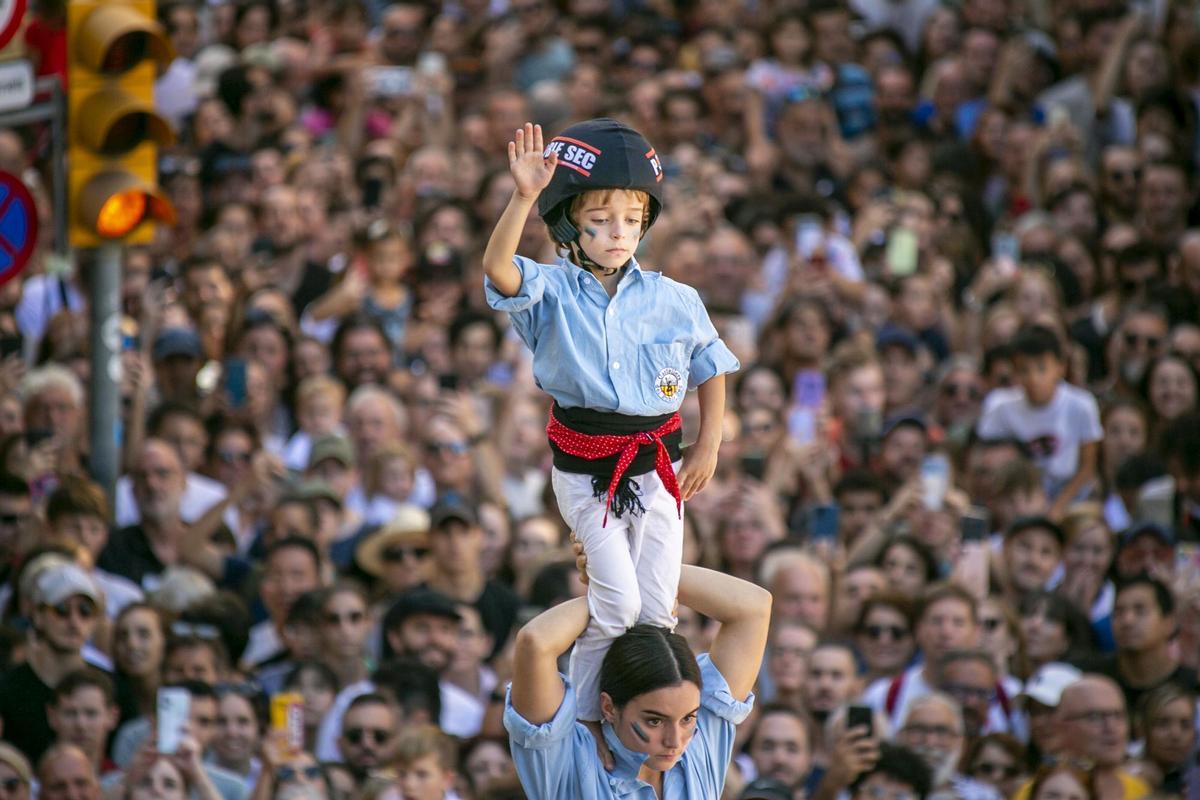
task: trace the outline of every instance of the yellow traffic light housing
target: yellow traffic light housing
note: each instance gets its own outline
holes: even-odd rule
[[[69,233],[72,246],[91,247],[105,241],[148,242],[154,230],[146,221],[174,222],[174,209],[157,186],[157,151],[175,140],[170,123],[154,110],[154,82],[159,72],[174,58],[171,46],[155,17],[155,0],[70,0],[68,7],[68,115]]]

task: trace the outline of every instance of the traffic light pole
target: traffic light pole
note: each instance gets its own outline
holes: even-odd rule
[[[120,470],[120,451],[119,432],[121,424],[119,381],[121,377],[119,301],[123,244],[107,243],[97,248],[95,261],[88,275],[90,286],[89,309],[89,335],[91,344],[89,394],[90,471],[93,479],[104,488],[110,500],[115,499],[115,486]]]

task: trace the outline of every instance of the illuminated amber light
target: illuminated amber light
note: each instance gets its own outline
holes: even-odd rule
[[[142,191],[134,189],[115,193],[104,202],[97,217],[96,231],[99,236],[106,238],[118,238],[126,235],[140,224],[145,216],[147,204],[146,194]]]

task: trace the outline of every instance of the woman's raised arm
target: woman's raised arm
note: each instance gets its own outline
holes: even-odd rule
[[[564,686],[558,670],[557,660],[585,630],[589,619],[589,613],[586,596],[570,600],[541,613],[518,631],[515,642],[511,696],[513,708],[531,724],[540,725],[550,721],[558,710],[564,697]]]
[[[768,635],[772,598],[769,592],[751,583],[723,573],[684,564],[681,573],[678,591],[679,602],[708,617],[718,620],[721,624],[710,653],[713,663],[725,678],[735,699],[744,699],[752,689],[758,675]]]

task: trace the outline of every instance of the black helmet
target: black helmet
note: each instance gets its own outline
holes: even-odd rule
[[[558,162],[550,183],[538,197],[538,211],[556,242],[566,243],[575,241],[579,234],[578,228],[571,222],[568,212],[571,200],[585,191],[617,188],[645,191],[650,198],[646,227],[652,225],[662,208],[661,183],[663,176],[661,162],[646,139],[633,129],[611,118],[597,118],[573,125],[552,138],[546,147],[545,155],[558,151]]]

